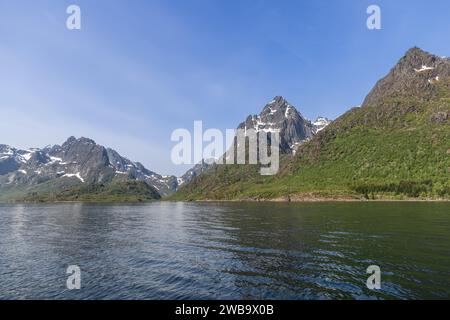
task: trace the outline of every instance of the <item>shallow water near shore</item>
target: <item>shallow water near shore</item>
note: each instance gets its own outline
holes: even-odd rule
[[[341,203],[204,203],[156,202],[148,204],[0,204],[0,299],[415,299],[450,298],[450,203],[405,202]],[[366,268],[374,264],[381,268],[382,278],[381,289],[374,291],[366,288]],[[81,289],[70,291],[66,287],[68,265],[78,265],[81,270]]]

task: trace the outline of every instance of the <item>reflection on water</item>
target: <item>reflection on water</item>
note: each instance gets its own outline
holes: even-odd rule
[[[219,204],[173,203],[160,202],[140,205],[98,205],[76,204],[22,205],[0,205],[0,299],[56,298],[61,299],[335,299],[450,298],[450,206],[446,203],[348,203],[286,204]],[[70,292],[66,287],[66,268],[70,265],[79,265],[82,271],[82,290]],[[369,265],[379,265],[382,271],[382,289],[377,292],[366,289],[366,270]]]

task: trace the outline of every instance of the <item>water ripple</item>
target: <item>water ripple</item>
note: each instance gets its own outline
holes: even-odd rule
[[[134,205],[86,205],[82,204],[0,205],[0,299],[315,299],[367,299],[450,298],[450,220],[448,204],[375,203],[371,204],[224,204],[161,203]],[[82,290],[71,291],[66,288],[66,269],[68,265],[79,265],[82,271]],[[382,291],[373,291],[366,289],[367,267],[376,264],[382,268]]]

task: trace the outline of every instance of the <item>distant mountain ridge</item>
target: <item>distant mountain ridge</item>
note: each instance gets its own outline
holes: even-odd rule
[[[61,145],[49,146],[42,149],[37,148],[26,150],[21,150],[5,145],[0,145],[0,191],[20,189],[25,197],[32,192],[38,199],[40,193],[45,191],[38,190],[40,185],[46,186],[45,193],[57,194],[61,186],[69,190],[74,187],[85,188],[96,185],[122,184],[132,181],[144,182],[149,188],[149,194],[157,198],[174,192],[178,186],[176,176],[163,176],[147,169],[140,162],[133,162],[122,156],[114,150],[97,144],[92,139],[71,137]]]
[[[23,150],[6,145],[0,145],[0,199],[55,200],[76,200],[80,193],[88,193],[99,187],[104,197],[105,190],[111,185],[123,187],[128,182],[142,182],[139,192],[149,193],[153,199],[170,195],[177,191],[180,187],[187,184],[193,179],[210,169],[213,165],[204,161],[194,166],[179,178],[172,176],[163,176],[147,169],[141,163],[132,161],[122,156],[114,150],[97,144],[94,140],[83,137],[78,139],[72,136],[61,145],[48,146],[43,148],[34,148]],[[253,128],[258,132],[263,130],[268,132],[279,129],[281,137],[280,149],[282,153],[293,154],[298,146],[309,140],[317,133],[332,122],[328,119],[320,117],[314,123],[306,119],[288,102],[282,97],[275,97],[262,111],[260,115],[250,116],[238,128]]]
[[[251,115],[238,125],[239,129],[280,133],[281,165],[279,175],[268,177],[260,176],[258,165],[211,165],[203,161],[192,168],[181,177],[160,175],[145,168],[142,164],[128,160],[113,150],[96,144],[92,139],[70,137],[64,144],[37,149],[21,150],[5,145],[0,145],[0,200],[59,201],[73,200],[80,201],[140,201],[158,199],[178,191],[171,199],[184,200],[212,199],[216,200],[307,199],[402,199],[407,198],[450,199],[450,59],[436,56],[415,47],[409,50],[387,74],[378,81],[366,97],[361,107],[352,108],[334,121],[321,117],[313,122],[303,117],[299,111],[281,96],[276,97],[264,107],[259,115]]]

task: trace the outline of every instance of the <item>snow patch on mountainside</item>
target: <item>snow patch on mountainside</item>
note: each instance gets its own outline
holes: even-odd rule
[[[310,140],[312,137],[331,123],[329,119],[322,117],[313,122],[304,117],[296,108],[281,96],[277,96],[265,106],[259,115],[250,115],[244,122],[239,125],[238,129],[243,129],[246,135],[249,129],[253,129],[258,133],[262,132],[269,133],[280,132],[280,152],[285,153],[294,153],[298,146]]]
[[[415,69],[414,68],[415,72],[419,73],[429,70],[434,70],[434,67],[429,67],[425,65],[422,65],[420,69]]]
[[[42,149],[35,148],[26,150],[21,150],[5,145],[0,145],[0,187],[4,184],[12,184],[29,187],[38,185],[44,182],[65,178],[75,178],[84,183],[110,183],[114,178],[120,181],[129,180],[142,181],[159,190],[162,196],[175,192],[178,183],[175,176],[162,176],[149,170],[139,163],[131,161],[112,150],[97,144],[92,139],[71,137],[62,145],[48,146]]]
[[[317,133],[321,131],[327,127],[332,121],[324,117],[319,117],[312,123],[313,127],[314,125],[315,133]]]
[[[83,184],[85,182],[83,178],[81,176],[79,172],[75,174],[64,174],[63,177],[70,177],[68,178],[74,177],[78,178]]]

